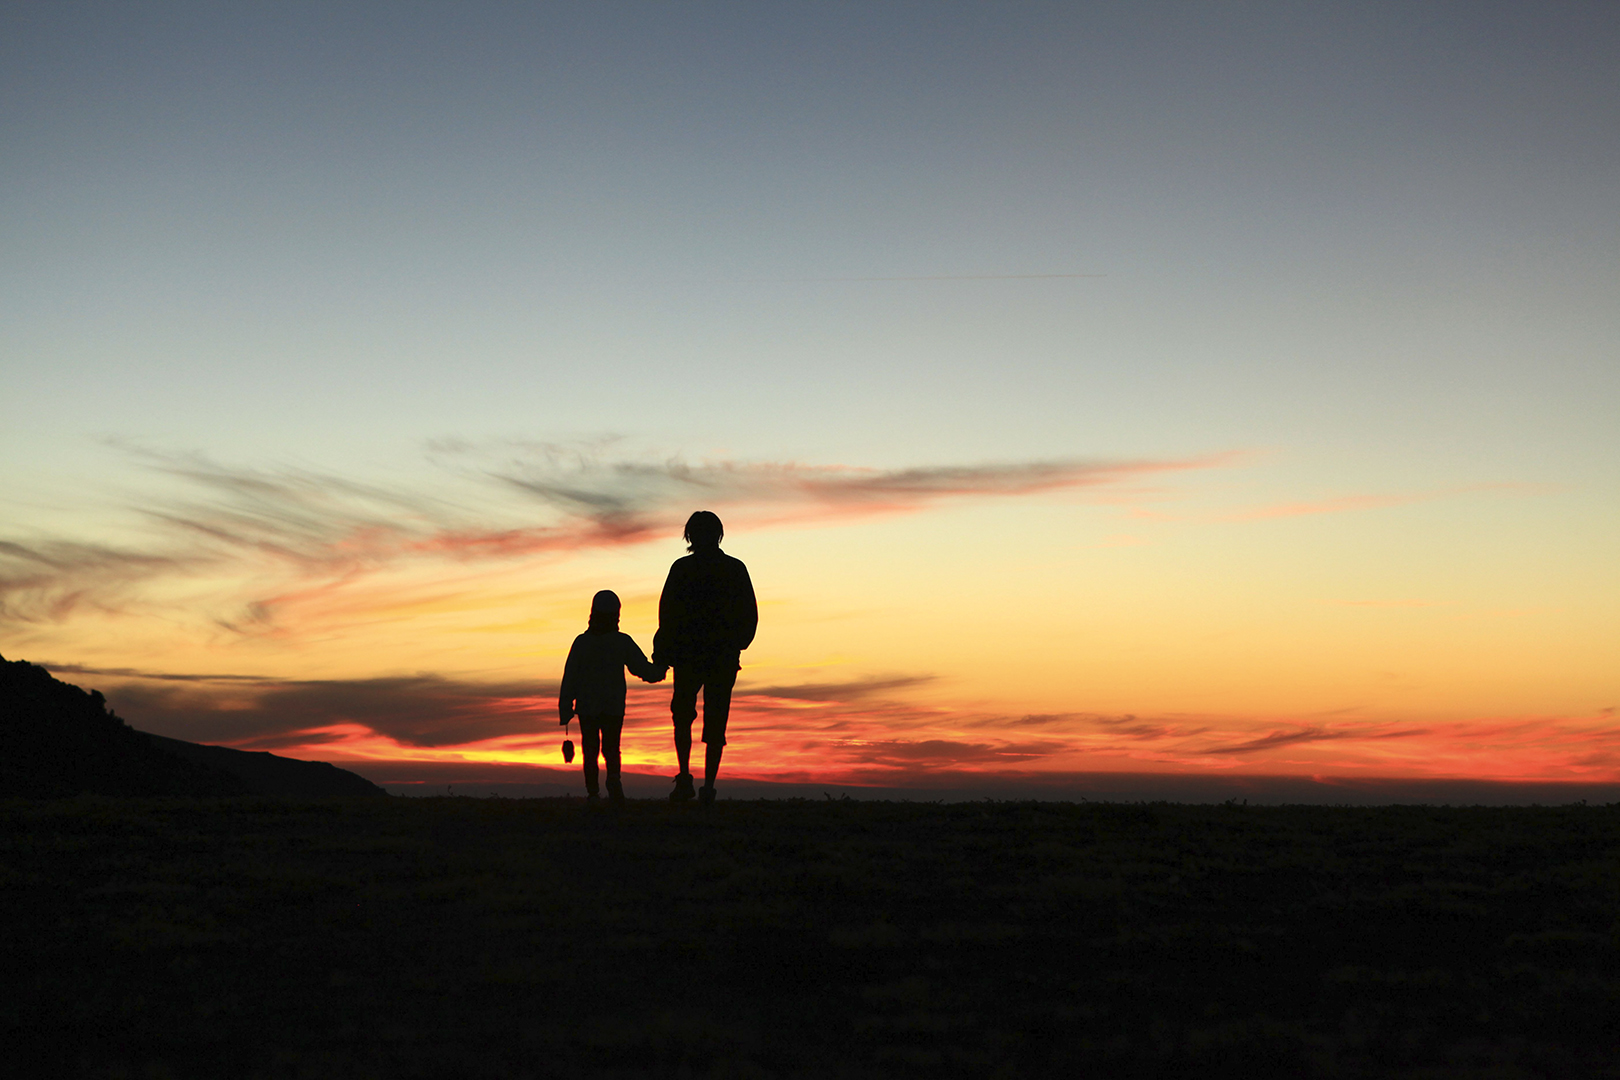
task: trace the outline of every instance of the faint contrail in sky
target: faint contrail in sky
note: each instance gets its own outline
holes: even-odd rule
[[[885,276],[850,277],[820,277],[773,279],[785,282],[801,283],[824,282],[957,281],[988,280],[1015,280],[1101,278],[1108,275],[1096,273],[1059,273],[1055,274],[1013,274],[957,275]]]

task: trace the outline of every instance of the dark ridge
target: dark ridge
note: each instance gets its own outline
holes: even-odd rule
[[[0,797],[55,798],[86,794],[117,796],[223,796],[249,794],[308,796],[387,794],[363,778],[325,763],[303,761],[184,742],[136,731],[107,707],[103,694],[57,680],[43,666],[0,658]]]
[[[325,762],[306,761],[277,756],[267,752],[253,752],[218,746],[199,744],[148,734],[147,737],[156,748],[196,765],[233,776],[254,794],[314,797],[352,795],[375,796],[388,794],[382,788],[354,773]]]
[[[247,787],[237,778],[160,751],[145,734],[134,730],[107,708],[103,695],[54,679],[45,668],[22,661],[6,661],[0,656],[0,794],[36,798],[68,797],[83,793],[116,796],[215,796],[247,793]]]

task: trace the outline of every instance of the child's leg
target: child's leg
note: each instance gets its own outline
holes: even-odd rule
[[[602,723],[602,751],[606,769],[606,785],[609,796],[616,802],[623,799],[621,776],[621,738],[623,718],[613,718]]]
[[[601,730],[596,718],[580,716],[582,740],[582,751],[584,776],[587,793],[594,796],[598,791],[598,758]]]
[[[615,718],[603,721],[601,728],[601,748],[609,785],[616,784],[620,777],[621,765],[621,739],[623,718]]]

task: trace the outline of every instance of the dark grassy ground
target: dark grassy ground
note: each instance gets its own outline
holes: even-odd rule
[[[1620,807],[1445,809],[978,803],[722,802],[710,810],[634,802],[622,813],[587,810],[580,800],[84,800],[0,803],[5,989],[0,1038],[12,1060],[39,1060],[33,1075],[445,1077],[570,1076],[1620,1076]]]

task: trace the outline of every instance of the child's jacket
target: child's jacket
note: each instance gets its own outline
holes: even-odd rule
[[[640,648],[628,634],[609,630],[588,630],[575,638],[567,659],[559,693],[559,718],[565,720],[574,715],[623,718],[626,704],[625,667],[644,681],[656,681],[658,671],[647,659]]]

